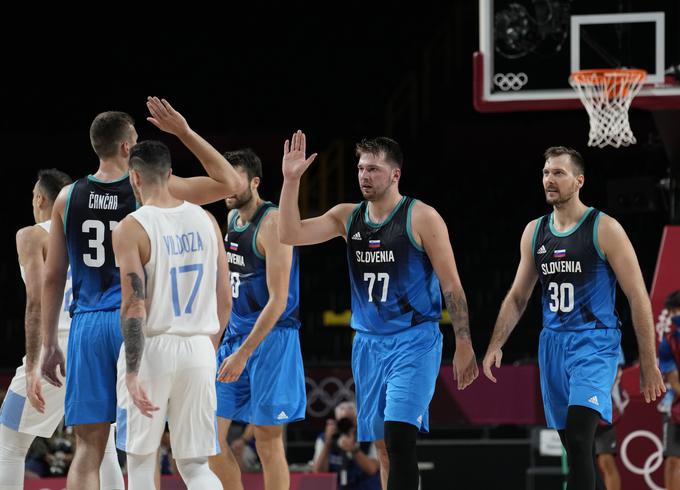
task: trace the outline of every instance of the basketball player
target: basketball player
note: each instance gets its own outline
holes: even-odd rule
[[[452,368],[460,390],[475,380],[478,372],[470,335],[466,299],[457,271],[446,225],[435,209],[419,201],[401,195],[398,187],[402,170],[402,152],[397,142],[385,137],[361,141],[356,147],[359,185],[365,201],[359,204],[346,203],[337,205],[320,217],[301,220],[297,203],[301,176],[317,155],[305,157],[305,135],[299,131],[284,146],[283,166],[284,182],[281,198],[279,233],[282,242],[297,245],[316,244],[340,236],[346,239],[352,298],[352,326],[357,332],[353,343],[352,365],[356,390],[359,441],[376,441],[379,452],[383,485],[392,490],[418,488],[416,440],[418,430],[428,431],[428,406],[433,394],[441,360],[442,338],[438,324],[441,314],[441,287],[454,328],[457,343]]]
[[[208,456],[215,455],[215,362],[215,347],[219,342],[228,318],[231,299],[228,293],[228,268],[219,228],[214,218],[200,207],[173,197],[168,187],[171,170],[170,152],[164,144],[156,141],[145,141],[133,146],[130,156],[130,177],[137,199],[143,206],[126,217],[112,232],[113,249],[120,268],[121,280],[121,327],[124,339],[124,351],[118,362],[119,437],[118,448],[127,451],[130,490],[153,488],[158,449],[167,418],[173,452],[180,473],[189,490],[223,489],[221,483],[208,467]]]
[[[64,372],[63,354],[57,344],[56,325],[67,267],[70,262],[73,284],[72,321],[68,347],[69,363],[67,367],[65,412],[66,424],[74,426],[76,438],[76,451],[68,476],[68,488],[89,489],[98,487],[98,471],[110,425],[116,415],[116,364],[122,340],[119,323],[120,281],[111,246],[111,232],[115,225],[137,208],[128,174],[128,162],[130,151],[138,139],[131,117],[123,112],[105,112],[96,117],[90,128],[91,143],[100,160],[98,171],[61,191],[54,205],[43,292],[43,345],[42,374],[55,386],[62,384],[56,373],[57,368]],[[201,204],[223,198],[240,190],[241,183],[235,171],[215,149],[190,128],[183,116],[172,108],[167,101],[150,97],[146,103],[152,117],[146,118],[161,129],[178,137],[200,161],[211,178],[197,177],[186,179],[171,176],[168,183],[170,191],[176,198]]]
[[[71,177],[56,169],[45,169],[40,171],[33,192],[32,202],[35,225],[22,228],[17,234],[17,250],[21,272],[25,285],[27,297],[25,319],[26,355],[12,380],[3,405],[0,409],[0,490],[19,490],[23,488],[25,461],[28,450],[36,436],[50,438],[64,416],[64,403],[65,389],[52,386],[42,379],[39,372],[40,340],[40,295],[52,208],[59,191],[72,182]],[[124,489],[124,483],[114,444],[114,437],[110,435],[100,470],[101,489]],[[58,343],[63,349],[67,343],[70,321],[68,310],[71,298],[69,277],[58,321]],[[41,387],[39,391],[32,387],[37,384]],[[28,397],[31,403],[26,403]]]
[[[283,441],[284,424],[304,419],[306,407],[305,380],[299,338],[299,262],[297,250],[280,242],[278,236],[279,213],[277,207],[259,196],[258,188],[262,175],[262,165],[258,156],[250,149],[224,153],[226,158],[250,185],[245,192],[228,197],[225,202],[230,211],[225,242],[231,277],[233,306],[227,331],[218,355],[220,366],[217,383],[219,440],[222,447],[221,454],[212,458],[211,465],[226,488],[242,488],[239,465],[225,440],[232,419],[253,424],[256,447],[263,468],[265,489],[289,489],[290,479]]]
[[[597,475],[593,454],[594,435],[600,417],[610,423],[612,415],[611,393],[616,374],[620,340],[620,322],[615,309],[616,280],[620,284],[629,301],[638,344],[641,369],[641,390],[647,402],[655,400],[665,389],[655,358],[654,333],[650,303],[634,250],[624,230],[616,220],[581,203],[578,192],[584,183],[584,161],[577,151],[564,147],[551,147],[544,153],[543,185],[547,203],[553,206],[553,213],[531,221],[525,228],[521,241],[521,258],[515,280],[501,307],[483,364],[484,373],[491,381],[497,382],[491,371],[492,366],[500,367],[503,346],[523,313],[537,279],[541,280],[543,311],[543,329],[540,336],[539,361],[543,399],[548,426],[557,429],[567,452],[569,467],[568,486],[570,490],[595,489]]]

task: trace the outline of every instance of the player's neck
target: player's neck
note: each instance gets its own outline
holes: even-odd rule
[[[387,219],[403,197],[397,189],[395,192],[387,193],[378,200],[370,201],[369,200],[368,207],[369,218],[376,223],[381,223]]]
[[[105,182],[111,182],[122,178],[128,174],[128,162],[126,158],[118,157],[108,159],[100,159],[99,167],[97,171],[93,176],[98,180]]]
[[[238,214],[241,225],[244,225],[251,220],[254,215],[259,207],[261,206],[264,201],[259,197],[260,196],[253,191],[253,198],[245,205],[238,209]]]
[[[52,207],[51,207],[47,209],[39,209],[37,214],[36,217],[36,223],[42,223],[47,221],[51,219]]]
[[[553,224],[558,231],[564,231],[573,227],[579,222],[585,212],[589,208],[576,197],[574,197],[568,201],[554,206],[553,217]]]
[[[181,205],[184,201],[178,199],[171,195],[166,183],[165,185],[157,185],[145,187],[144,189],[140,189],[140,195],[143,205],[151,205],[160,208],[172,208]]]

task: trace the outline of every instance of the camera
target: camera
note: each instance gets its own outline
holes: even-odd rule
[[[351,418],[347,417],[342,417],[337,422],[337,430],[334,436],[337,439],[341,435],[351,435],[355,428],[354,422]]]

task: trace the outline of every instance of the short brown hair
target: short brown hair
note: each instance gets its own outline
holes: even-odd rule
[[[91,144],[98,157],[103,158],[110,158],[116,156],[119,146],[129,135],[131,127],[135,125],[132,117],[126,113],[117,111],[107,111],[96,116],[91,125],[90,130],[90,136]]]
[[[356,155],[360,157],[364,153],[378,157],[382,156],[385,161],[401,169],[403,165],[403,157],[401,149],[398,143],[393,139],[386,137],[378,137],[370,139],[362,139],[360,142],[356,144],[355,151]]]
[[[571,162],[575,168],[577,175],[585,175],[585,164],[583,158],[579,152],[573,148],[561,146],[555,146],[547,149],[544,153],[544,161],[547,161],[549,158],[564,155],[569,155]]]

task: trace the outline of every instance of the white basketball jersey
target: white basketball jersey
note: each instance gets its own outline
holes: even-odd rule
[[[72,291],[71,270],[69,266],[67,273],[67,277],[65,285],[63,301],[59,316],[58,331],[69,331],[71,319],[70,316],[69,309],[72,299]],[[50,229],[51,220],[36,224],[44,229],[48,234]],[[22,278],[25,283],[25,273],[24,268],[20,263],[20,270]]]
[[[218,241],[213,223],[206,212],[199,206],[186,202],[174,208],[162,208],[146,205],[130,214],[141,224],[149,237],[151,249],[149,262],[145,265],[147,321],[144,333],[148,337],[161,334],[192,335],[212,335],[219,331],[220,327],[217,312],[216,284],[217,274]]]

